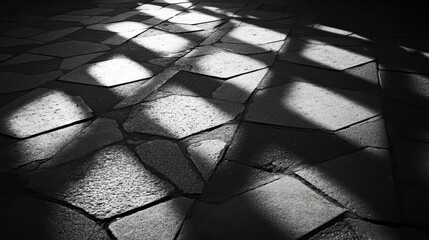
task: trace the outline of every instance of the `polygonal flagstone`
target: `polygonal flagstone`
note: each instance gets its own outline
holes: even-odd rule
[[[109,12],[114,11],[114,9],[110,8],[90,8],[92,9],[88,9],[73,11],[68,13],[68,14],[75,15],[102,15]]]
[[[337,158],[297,172],[297,174],[325,193],[356,213],[362,217],[370,219],[388,221],[399,222],[399,212],[391,164],[388,150],[372,148],[366,148],[357,152]]]
[[[281,48],[284,43],[283,41],[279,41],[277,42],[269,43],[258,45],[250,44],[244,43],[246,44],[221,43],[217,43],[212,46],[219,48],[220,48],[237,53],[242,54],[254,54],[270,52],[278,52]]]
[[[297,239],[327,222],[344,212],[344,210],[336,206],[316,193],[301,182],[289,176],[286,176],[281,179],[265,185],[254,190],[247,192],[221,204],[210,204],[201,202],[197,202],[191,216],[186,221],[177,239],[214,239],[233,239]]]
[[[220,41],[227,43],[236,43],[257,44],[261,44],[280,41],[285,40],[289,31],[285,29],[270,29],[257,26],[240,26],[233,29],[222,37]]]
[[[138,132],[165,136],[175,138],[182,138],[190,135],[222,124],[232,120],[243,110],[242,104],[233,103],[198,97],[182,96],[170,96],[168,97],[159,99],[151,102],[143,103],[134,107],[128,119],[123,125],[126,131],[131,132]]]
[[[226,142],[219,140],[207,140],[195,143],[188,146],[187,149],[191,159],[200,172],[205,181],[209,179],[213,173],[216,167],[218,162],[220,161],[224,151],[226,147]]]
[[[204,181],[196,171],[194,171],[192,164],[184,157],[182,152],[176,143],[166,140],[153,140],[155,141],[146,142],[138,146],[135,150],[143,162],[155,169],[186,193],[191,194],[202,193],[204,186]]]
[[[92,116],[92,111],[83,101],[81,97],[71,96],[61,91],[39,88],[7,104],[0,108],[0,132],[14,137],[23,138],[27,137],[50,130],[79,121],[86,119]]]
[[[54,43],[42,46],[31,50],[32,53],[36,53],[53,56],[62,57],[69,57],[105,51],[110,50],[110,48],[106,46],[101,44],[88,42],[78,41],[67,41],[63,42]]]
[[[211,13],[212,14],[196,11],[189,11],[180,14],[168,20],[170,22],[180,24],[196,24],[208,22],[217,21],[227,18],[228,17],[219,14],[215,14]]]
[[[286,46],[285,50],[281,51],[280,56],[280,60],[292,62],[300,64],[329,69],[336,70],[342,70],[359,65],[369,62],[374,60],[373,54],[369,49],[361,47],[353,47],[343,46],[339,47],[325,44],[326,45],[318,45],[312,44],[308,46],[303,45],[301,50],[295,51],[288,51]]]
[[[117,239],[121,240],[124,239],[173,240],[186,216],[194,200],[180,197],[143,210],[120,219],[110,224],[109,228],[113,233]]]
[[[334,135],[325,133],[302,131],[263,126],[257,124],[245,123],[240,126],[225,156],[225,159],[277,172],[282,172],[289,169],[295,169],[298,167],[330,159],[355,151],[361,147],[355,146]]]
[[[87,16],[69,15],[56,15],[58,16],[51,17],[50,20],[57,21],[74,22],[78,22],[84,25],[94,24],[109,18],[108,16]]]
[[[103,31],[113,32],[117,33],[133,31],[139,30],[142,31],[151,27],[148,25],[143,23],[131,21],[122,21],[120,22],[109,23],[101,24],[97,24],[86,27],[89,29]]]
[[[45,61],[53,59],[53,57],[46,56],[28,53],[23,53],[4,62],[0,64],[0,66],[4,66],[20,64],[32,62],[43,61]]]
[[[139,37],[135,38],[131,41],[136,44],[140,47],[156,54],[165,53],[172,53],[181,52],[193,48],[199,44],[197,42],[177,34],[166,33],[164,34],[159,34],[151,36]]]
[[[68,35],[82,28],[80,27],[71,27],[73,28],[69,28],[51,31],[45,32],[35,36],[31,37],[31,39],[38,41],[45,42],[49,42]]]
[[[241,55],[223,50],[211,54],[197,57],[189,58],[185,57],[176,62],[175,65],[178,69],[221,78],[228,78],[248,72],[264,68],[272,64],[274,60],[275,56],[268,53],[249,56]]]
[[[60,69],[68,70],[72,70],[100,56],[105,53],[92,53],[94,54],[90,54],[78,56],[67,58],[63,60],[60,66]]]
[[[34,75],[25,75],[17,73],[0,72],[0,79],[3,79],[0,83],[0,94],[15,92],[31,89],[37,87],[57,78],[63,74],[62,71],[55,71]]]
[[[13,47],[25,45],[34,44],[42,44],[42,42],[33,40],[22,39],[18,38],[4,37],[0,37],[0,47]]]
[[[237,17],[240,18],[253,19],[258,20],[271,21],[289,18],[295,17],[296,16],[288,13],[280,13],[269,11],[261,11],[257,10],[255,11],[243,11],[236,14]]]
[[[36,28],[28,27],[23,27],[15,29],[2,33],[2,35],[10,37],[25,38],[44,32],[44,30]]]
[[[118,57],[108,60],[84,65],[62,76],[59,80],[78,83],[110,87],[113,86],[149,78],[156,74],[159,70],[157,66],[136,62],[124,56],[118,56]]]
[[[184,33],[200,31],[205,30],[197,26],[182,24],[174,24],[166,22],[165,22],[156,26],[155,28],[168,32],[173,33]]]
[[[266,123],[286,126],[317,129],[323,129],[336,130],[377,115],[381,112],[378,97],[369,94],[351,91],[320,87],[309,83],[299,82],[285,84],[277,87],[258,91],[245,117],[246,120],[250,121]]]
[[[349,142],[357,146],[366,147],[370,146],[373,147],[384,148],[388,148],[389,146],[387,137],[386,126],[383,118],[378,118],[374,119],[371,119],[362,123],[357,124],[341,130],[335,132],[336,135]]]
[[[73,161],[61,166],[45,169],[35,171],[21,175],[20,178],[28,181],[28,187],[51,197],[65,201],[84,210],[97,218],[105,219],[148,204],[161,199],[167,196],[174,190],[173,186],[162,180],[144,167],[136,156],[125,146],[116,145],[103,149],[87,159]]]

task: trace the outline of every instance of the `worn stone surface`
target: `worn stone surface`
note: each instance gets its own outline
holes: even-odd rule
[[[131,132],[138,132],[166,136],[174,138],[182,138],[190,135],[222,124],[232,120],[243,110],[242,104],[223,102],[205,98],[182,96],[169,96],[171,97],[162,98],[151,102],[143,103],[134,107],[128,119],[123,125],[126,131]]]
[[[283,171],[289,168],[295,168],[299,166],[328,160],[353,151],[357,148],[334,135],[323,133],[284,129],[279,128],[262,126],[257,124],[246,123],[240,126],[229,149],[226,154],[225,159],[263,168],[274,171]],[[306,146],[312,146],[310,149]]]
[[[154,206],[148,209],[146,209],[120,219],[109,225],[109,228],[118,239],[150,239],[169,240],[173,240],[181,225],[185,218],[185,217],[193,202],[192,200],[181,197]]]
[[[86,27],[89,29],[103,31],[113,32],[117,33],[134,31],[138,30],[142,31],[151,27],[146,24],[141,23],[132,21],[122,21],[120,22],[108,23],[91,25],[91,26]]]
[[[316,228],[345,211],[324,199],[302,183],[292,177],[286,176],[281,179],[248,192],[221,204],[210,204],[197,202],[194,210],[190,218],[186,220],[178,239],[200,239],[204,238],[217,239],[233,238],[238,239],[255,239],[259,238],[280,239],[297,239],[306,233]]]
[[[45,32],[35,36],[31,37],[31,39],[38,41],[45,42],[49,42],[60,38],[68,35],[82,28],[80,27],[71,27],[73,28],[69,28],[51,31]]]
[[[60,69],[68,70],[72,70],[102,55],[104,53],[92,53],[94,54],[89,54],[85,55],[72,57],[64,59],[61,64],[60,67]]]
[[[136,44],[140,47],[152,52],[156,54],[169,53],[182,52],[189,49],[194,47],[198,44],[191,39],[188,39],[179,35],[174,34],[170,33],[163,33],[165,34],[160,34],[152,36],[143,37],[139,37],[132,40],[132,42]]]
[[[44,61],[53,59],[53,57],[46,56],[28,53],[24,53],[24,54],[19,55],[8,60],[0,64],[0,66],[6,66],[11,65],[22,64],[30,62],[40,61]]]
[[[207,13],[202,12],[190,10],[190,11],[180,14],[168,20],[170,22],[180,24],[196,24],[215,21],[218,21],[227,17],[219,14]]]
[[[188,146],[187,149],[191,159],[200,172],[204,180],[206,181],[210,178],[214,171],[223,154],[226,147],[226,143],[220,140],[207,140],[195,143]]]
[[[245,118],[249,121],[267,123],[286,126],[317,129],[323,129],[336,130],[380,114],[380,104],[377,97],[367,94],[358,92],[320,87],[312,84],[300,82],[285,84],[280,86],[259,91],[255,94],[254,98]]]
[[[384,121],[384,119],[380,118],[375,118],[349,127],[335,132],[335,134],[350,143],[356,146],[364,147],[368,147],[388,148],[389,146],[387,136],[386,127]]]
[[[242,54],[246,54],[246,55],[262,53],[271,52],[278,52],[284,43],[283,41],[279,41],[277,42],[267,43],[258,45],[245,43],[244,44],[240,43],[217,43],[212,46],[214,46],[220,48],[237,53]]]
[[[233,29],[224,35],[221,39],[222,42],[231,43],[238,43],[257,44],[261,44],[280,41],[285,40],[289,31],[284,29],[269,29],[261,27],[255,26],[240,26]]]
[[[80,41],[67,41],[63,42],[54,43],[35,48],[31,50],[32,53],[36,53],[46,55],[60,57],[69,57],[105,51],[110,50],[110,48],[104,45],[100,44]]]
[[[1,88],[0,90],[0,94],[15,92],[31,89],[40,86],[61,76],[63,72],[59,71],[50,72],[34,75],[25,75],[17,73],[0,72],[0,77],[2,80],[0,84]]]
[[[257,10],[255,11],[243,11],[236,14],[238,17],[248,19],[262,20],[266,21],[270,21],[283,19],[295,17],[291,14],[283,13],[278,13],[270,11],[263,11]]]
[[[165,140],[155,140],[153,141],[147,142],[140,145],[136,148],[136,152],[145,164],[147,164],[155,169],[186,193],[192,194],[201,193],[204,187],[204,183],[203,180],[198,173],[194,170],[192,165],[189,160],[184,157],[182,152],[178,145],[173,142]]]
[[[156,66],[143,63],[136,62],[124,56],[119,56],[116,58],[99,62],[87,64],[80,67],[62,76],[59,80],[78,83],[110,87],[135,81],[149,78],[156,74],[158,70]]]
[[[370,219],[395,222],[399,222],[398,202],[396,196],[393,178],[393,174],[388,150],[372,148],[366,148],[355,153],[337,158],[333,160],[305,169],[298,171],[297,174],[313,185],[362,217]]]
[[[69,124],[86,119],[92,116],[90,108],[83,102],[82,98],[68,95],[66,93],[54,90],[39,88],[11,102],[0,108],[1,123],[0,126],[0,132],[7,135],[20,138],[24,138],[63,126]]]
[[[28,181],[28,187],[36,191],[61,200],[83,209],[90,214],[98,218],[108,218],[145,205],[161,199],[169,195],[174,188],[169,184],[157,177],[143,166],[135,155],[124,146],[116,145],[104,149],[98,152],[89,158],[77,161],[72,161],[64,165],[52,168],[39,170],[22,175],[21,179]]]

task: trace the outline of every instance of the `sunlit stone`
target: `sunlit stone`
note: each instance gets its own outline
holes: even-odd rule
[[[166,34],[160,34],[152,36],[142,37],[138,37],[130,41],[136,44],[147,50],[156,53],[154,54],[161,53],[170,53],[181,52],[189,49],[195,47],[198,43],[176,34],[164,33]]]
[[[4,134],[20,138],[24,138],[69,124],[78,121],[83,120],[92,116],[92,112],[80,97],[72,96],[59,91],[40,88],[26,95],[23,96],[0,108],[0,132]]]
[[[243,106],[240,104],[197,97],[181,96],[171,96],[135,106],[126,122],[123,125],[126,131],[131,132],[136,132],[153,134],[166,136],[174,138],[182,138],[187,136],[219,125],[227,122],[235,118],[242,110]]]
[[[226,16],[224,16],[216,14],[210,14],[197,11],[190,11],[178,15],[168,20],[169,22],[181,24],[196,24],[208,22],[221,20],[226,18]]]
[[[238,43],[257,44],[261,44],[285,40],[289,31],[284,29],[270,29],[257,26],[239,26],[241,27],[234,28],[223,37],[221,39],[222,42],[231,43]]]
[[[80,41],[67,41],[63,42],[54,43],[42,46],[31,50],[32,53],[44,54],[45,55],[61,57],[69,57],[86,54],[105,51],[110,50],[110,48],[102,44],[88,42]]]
[[[187,150],[190,155],[190,157],[206,181],[210,178],[214,171],[223,153],[226,146],[226,142],[219,140],[206,140],[199,142],[195,143],[188,146]]]
[[[290,18],[294,17],[294,15],[286,13],[282,13],[269,11],[261,11],[257,10],[255,11],[247,11],[239,12],[237,15],[237,17],[242,18],[270,21],[283,19]]]
[[[138,63],[130,59],[123,56],[118,56],[118,57],[108,60],[84,65],[76,69],[61,77],[60,80],[64,81],[87,84],[92,85],[105,86],[109,87],[139,80],[149,78],[156,74],[157,68],[152,65],[142,63]]]
[[[123,21],[119,22],[110,23],[102,24],[97,24],[86,27],[89,29],[102,31],[117,32],[115,33],[125,32],[148,29],[151,26],[142,23],[130,21]]]

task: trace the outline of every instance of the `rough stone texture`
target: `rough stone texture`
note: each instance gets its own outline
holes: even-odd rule
[[[3,79],[0,83],[0,94],[15,92],[31,89],[42,85],[61,76],[63,72],[59,71],[55,71],[51,72],[34,75],[25,75],[17,73],[0,72],[0,79]]]
[[[184,157],[182,152],[178,145],[173,142],[165,140],[156,140],[148,142],[139,145],[135,150],[144,163],[155,169],[186,193],[192,194],[201,193],[204,187],[203,179],[200,176],[193,168],[192,163]]]
[[[170,22],[180,24],[196,24],[215,21],[218,21],[226,18],[227,17],[219,14],[207,13],[206,13],[198,11],[191,11],[193,10],[186,12],[178,15],[168,20]]]
[[[182,96],[170,96],[168,97],[159,99],[151,102],[143,103],[134,107],[128,119],[123,125],[126,131],[131,132],[139,132],[166,136],[174,138],[182,138],[190,135],[222,124],[232,120],[243,110],[242,104],[224,102],[205,98]]]
[[[293,15],[285,13],[277,13],[270,11],[261,11],[257,10],[259,11],[244,11],[240,12],[235,16],[238,16],[240,18],[251,19],[269,21],[278,20],[287,18],[291,18],[294,17]]]
[[[89,239],[95,236],[101,240],[106,240],[110,239],[107,234],[97,223],[74,210],[68,208],[55,203],[45,201],[26,197],[19,197],[14,199],[9,204],[3,205],[0,209],[1,214],[5,219],[1,220],[2,236],[8,239],[55,239],[74,240]]]
[[[269,29],[261,27],[255,26],[240,26],[233,29],[229,32],[224,35],[221,39],[222,42],[229,43],[238,43],[257,44],[261,44],[280,41],[285,40],[289,31],[284,29]]]
[[[81,41],[67,41],[63,42],[54,43],[42,46],[31,50],[32,53],[36,53],[46,55],[60,57],[69,57],[99,52],[110,50],[110,48],[104,45],[96,43],[85,42]]]
[[[210,204],[198,202],[190,218],[186,220],[178,239],[259,239],[263,238],[276,239],[297,239],[310,231],[315,229],[343,212],[344,210],[334,205],[321,197],[299,181],[289,176],[286,176],[281,179],[261,187],[238,196],[222,204]]]
[[[223,50],[209,55],[190,58],[183,58],[176,62],[176,67],[183,70],[216,77],[223,78],[229,78],[248,72],[264,68],[272,64],[274,60],[274,55],[270,54],[263,54],[248,56],[241,55]]]
[[[258,91],[255,96],[245,118],[250,121],[274,124],[294,127],[335,130],[342,128],[374,116],[380,113],[380,104],[377,97],[363,93],[316,86],[312,84],[300,82],[296,82],[264,90]]]
[[[179,35],[170,33],[163,33],[165,34],[160,34],[152,36],[143,37],[139,37],[132,40],[132,42],[143,48],[156,54],[169,53],[182,52],[189,49],[194,47],[199,43],[197,43],[191,39],[188,39]]]
[[[68,95],[63,92],[41,88],[39,88],[7,104],[0,108],[1,123],[0,124],[0,132],[4,134],[20,138],[24,138],[63,126],[69,124],[86,119],[92,116],[91,111],[83,101],[82,98]]]
[[[210,178],[214,171],[223,154],[226,147],[226,143],[220,140],[207,140],[195,143],[188,146],[187,149],[191,159],[200,172],[204,180],[206,181]]]
[[[102,53],[95,53],[91,54],[67,58],[63,60],[60,66],[60,69],[68,70],[72,70],[94,59],[104,54]]]
[[[174,188],[170,185],[157,177],[143,166],[135,155],[124,146],[117,145],[106,148],[98,152],[90,158],[76,161],[72,161],[64,165],[52,168],[34,171],[20,176],[21,179],[28,181],[28,187],[36,191],[61,200],[83,209],[90,214],[101,219],[108,218],[145,205],[161,199],[169,195]]]
[[[258,45],[245,43],[246,44],[226,43],[217,43],[213,45],[213,46],[227,50],[233,52],[240,54],[246,54],[246,55],[262,53],[271,52],[278,52],[284,43],[283,41],[277,41],[279,42],[275,42],[263,44]]]
[[[109,87],[149,78],[156,74],[158,70],[154,65],[145,64],[136,62],[124,56],[119,56],[116,58],[99,62],[87,64],[80,67],[62,76],[60,80],[64,81]]]
[[[275,171],[283,171],[289,168],[295,168],[298,166],[328,160],[342,155],[354,151],[355,147],[334,135],[324,133],[293,130],[262,126],[255,124],[244,123],[240,126],[226,155],[225,159],[242,163]]]
[[[134,31],[139,30],[141,32],[149,28],[150,26],[146,24],[138,22],[128,21],[123,21],[119,22],[101,24],[97,24],[86,27],[89,29],[103,31],[113,32],[117,33]]]
[[[369,146],[371,147],[388,148],[389,146],[386,129],[385,123],[383,118],[375,118],[349,127],[335,132],[335,134],[350,143],[356,146],[365,147]]]
[[[191,206],[193,201],[189,199],[180,197],[157,205],[125,217],[118,220],[109,225],[109,227],[117,239],[133,239],[137,240],[141,239],[156,240],[154,239],[165,240],[173,240],[181,225],[184,220],[187,213]]]
[[[195,32],[205,30],[197,26],[181,24],[173,24],[166,22],[165,22],[156,26],[156,28],[167,32],[174,33],[182,33]]]
[[[390,159],[389,155],[387,150],[371,148],[366,148],[355,153],[337,158],[310,168],[298,171],[297,174],[302,177],[313,185],[362,217],[370,219],[395,222],[399,222],[398,202],[396,196]]]

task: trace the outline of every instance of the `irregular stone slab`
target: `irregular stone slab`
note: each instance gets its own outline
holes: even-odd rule
[[[367,47],[370,43],[370,41],[365,41],[365,40],[361,38],[349,37],[350,36],[345,37],[341,37],[321,36],[305,36],[298,38],[306,42],[308,42],[312,44],[327,44],[337,46],[362,46],[367,45]]]
[[[226,80],[222,85],[213,92],[212,97],[216,99],[237,102],[241,103],[245,103],[249,97],[256,88],[262,79],[267,73],[269,69],[263,69],[261,70],[246,74]]]
[[[183,58],[176,62],[175,65],[178,69],[221,78],[229,78],[248,72],[264,68],[272,64],[274,60],[274,55],[268,53],[249,56],[245,56],[233,53],[224,50],[213,53],[214,54],[190,58]]]
[[[120,22],[109,23],[97,24],[86,27],[89,29],[103,31],[113,32],[117,33],[133,31],[139,30],[142,31],[147,29],[151,26],[143,23],[131,21],[122,21]]]
[[[32,53],[44,54],[45,55],[61,57],[69,57],[87,54],[106,51],[111,49],[104,45],[96,43],[85,42],[81,41],[66,41],[64,42],[54,43],[42,46],[31,50]]]
[[[259,45],[245,44],[241,44],[221,43],[217,43],[212,46],[214,46],[220,48],[237,53],[242,54],[254,54],[270,52],[278,52],[284,43],[283,41],[279,41],[279,42],[268,43]]]
[[[255,124],[246,123],[241,125],[235,136],[233,141],[226,154],[225,159],[257,167],[261,167],[268,170],[279,172],[285,171],[287,169],[294,169],[300,166],[328,160],[354,151],[358,148],[350,144],[334,135],[325,133],[292,130],[270,127],[266,127]]]
[[[83,101],[81,97],[71,96],[59,91],[39,88],[7,104],[0,108],[0,116],[2,116],[0,121],[0,132],[7,135],[20,138],[24,138],[69,124],[86,119],[92,116],[92,111]]]
[[[325,193],[356,213],[362,217],[370,219],[388,221],[399,222],[398,202],[396,196],[395,187],[389,154],[387,150],[372,148],[366,148],[366,149],[325,162],[310,168],[298,171],[297,174]]]
[[[17,73],[4,72],[0,72],[0,79],[3,79],[0,83],[0,94],[15,92],[31,89],[42,85],[48,82],[57,78],[63,74],[62,71],[55,71],[34,75],[25,75]]]
[[[80,132],[65,146],[51,159],[40,166],[44,168],[60,165],[65,163],[71,160],[80,158],[90,153],[103,148],[106,146],[124,140],[121,131],[119,130],[117,122],[115,120],[104,118],[98,118],[88,126],[84,130]]]
[[[50,20],[57,21],[74,22],[78,22],[84,25],[88,25],[97,23],[107,19],[108,18],[110,17],[106,16],[87,16],[67,15],[58,15],[51,18],[50,19]]]
[[[366,63],[374,60],[373,54],[369,49],[361,47],[350,47],[344,46],[340,47],[328,45],[314,45],[307,47],[304,46],[303,49],[295,52],[281,51],[280,56],[280,60],[286,61],[317,67],[335,70],[342,70]]]
[[[64,59],[61,64],[60,67],[60,69],[68,70],[72,70],[94,59],[104,54],[105,53],[92,53],[94,54],[89,54],[85,55],[72,57]]]
[[[295,17],[296,16],[288,13],[280,13],[268,11],[262,11],[256,10],[254,11],[243,11],[236,14],[237,17],[240,18],[251,19],[267,21],[271,21],[289,18]]]
[[[173,24],[166,22],[164,22],[154,27],[156,28],[167,32],[174,33],[184,33],[195,32],[204,30],[204,29],[197,26],[182,24]]]
[[[207,140],[196,143],[192,144],[186,148],[189,154],[191,159],[200,172],[205,181],[209,180],[222,156],[226,147],[226,143],[220,140]]]
[[[135,31],[122,32],[114,35],[103,41],[102,44],[119,45],[138,35],[143,31],[145,30],[133,30]]]
[[[198,11],[194,11],[190,10],[192,11],[185,12],[178,15],[168,20],[170,22],[180,24],[196,24],[208,22],[217,21],[227,18],[226,16],[218,14],[215,14],[211,13],[211,14]]]
[[[13,47],[25,45],[36,44],[42,44],[42,42],[33,40],[24,39],[7,37],[0,37],[0,47]]]
[[[35,36],[31,37],[31,39],[38,41],[45,42],[49,42],[68,35],[82,28],[80,27],[71,27],[73,28],[69,28],[51,31],[45,32]]]
[[[143,37],[139,37],[132,40],[131,41],[139,46],[157,54],[160,53],[171,53],[182,52],[189,49],[194,48],[198,43],[196,42],[181,36],[182,35],[166,33],[164,34],[160,34],[151,36]]]
[[[2,231],[2,235],[8,239],[58,239],[71,240],[88,239],[97,236],[97,239],[110,239],[105,231],[97,223],[74,210],[52,202],[49,202],[27,197],[19,197],[14,199],[9,204],[3,205],[0,211],[1,215],[8,220],[3,222]],[[22,227],[27,230],[22,231]]]
[[[226,161],[222,161],[219,165],[206,187],[203,194],[200,199],[206,202],[222,202],[238,195],[279,179],[280,176],[237,163]]]
[[[147,81],[143,82],[140,86],[136,88],[125,98],[114,107],[114,109],[119,109],[130,106],[136,104],[140,102],[149,95],[153,91],[161,86],[179,71],[167,69],[166,70],[158,74],[154,77]]]
[[[25,63],[41,61],[45,61],[53,59],[53,57],[39,55],[35,54],[27,53],[23,53],[0,64],[1,66],[5,66],[21,64]]]
[[[425,74],[429,74],[429,72],[426,67],[428,63],[428,53],[419,51],[410,51],[405,53],[401,54],[381,55],[378,57],[379,67],[382,70],[395,71],[413,73]]]
[[[368,147],[388,148],[389,146],[386,129],[385,123],[383,118],[378,118],[374,119],[371,119],[362,123],[355,125],[349,127],[335,132],[335,134],[350,143],[356,146],[364,147]]]
[[[210,131],[207,131],[190,137],[183,140],[184,144],[189,147],[191,145],[210,140],[213,140],[225,142],[228,146],[230,144],[235,133],[239,125],[235,124],[227,124],[222,126],[221,126]]]
[[[221,9],[236,8],[243,7],[244,5],[243,3],[235,2],[201,2],[191,7],[193,9],[207,9],[212,10]]]
[[[68,13],[68,14],[75,15],[102,15],[106,13],[114,11],[116,9],[108,8],[90,8],[92,9],[88,9],[73,11]]]
[[[399,185],[399,193],[401,198],[402,212],[402,220],[403,222],[412,226],[419,226],[425,228],[427,228],[429,224],[428,224],[426,216],[427,216],[429,212],[429,208],[427,204],[426,204],[429,200],[429,193],[426,189],[422,189],[421,187],[409,185]]]
[[[70,82],[109,87],[149,78],[156,74],[158,70],[156,66],[143,63],[138,63],[124,56],[118,56],[118,57],[108,60],[84,65],[62,76],[59,80]]]
[[[190,218],[186,220],[180,233],[178,239],[281,239],[297,239],[309,232],[317,228],[344,212],[344,210],[334,205],[313,191],[304,184],[288,175],[281,179],[268,184],[251,191],[247,192],[221,204],[210,204],[197,202],[194,210]]]
[[[175,189],[171,185],[157,177],[143,166],[135,155],[124,146],[116,145],[104,149],[98,152],[88,159],[73,161],[61,166],[45,169],[35,171],[21,175],[20,177],[28,181],[28,186],[35,191],[40,192],[51,197],[65,201],[75,206],[83,209],[90,214],[100,219],[109,218],[133,209],[139,207],[146,205],[159,200],[169,195]]]
[[[0,151],[0,155],[5,156],[5,161],[1,161],[1,170],[8,171],[12,169],[31,162],[39,160],[47,159],[53,156],[68,144],[75,136],[77,134],[83,130],[89,123],[83,123],[77,124],[35,137],[20,141],[15,144],[10,148]]]
[[[380,104],[376,96],[358,92],[320,87],[309,83],[297,82],[286,84],[276,87],[258,91],[245,117],[249,121],[296,127],[318,129],[336,130],[377,115],[381,113]]]
[[[2,35],[10,37],[22,38],[26,38],[44,32],[44,30],[36,28],[28,27],[20,27],[22,28],[15,29],[2,33]]]
[[[193,202],[193,200],[181,197],[157,205],[122,218],[110,224],[109,228],[113,233],[117,239],[131,239],[138,240],[136,239],[165,240],[173,240],[186,216]]]
[[[229,32],[229,29],[221,29],[216,31],[212,34],[199,45],[202,46],[208,46],[213,44],[217,42],[228,32]]]
[[[151,102],[143,103],[134,107],[128,119],[123,125],[126,131],[131,132],[138,132],[165,136],[179,139],[222,124],[232,120],[243,110],[243,106],[239,104],[198,97],[180,96],[170,96],[165,98],[159,99]]]
[[[146,142],[138,146],[135,150],[144,163],[147,164],[155,169],[186,193],[191,194],[201,193],[204,188],[204,183],[199,174],[193,170],[192,164],[184,157],[182,152],[176,143],[166,140],[153,140],[155,141]]]
[[[270,29],[257,26],[240,26],[233,29],[222,37],[220,41],[227,43],[236,43],[257,44],[261,44],[273,42],[282,41],[286,39],[289,30],[283,29]]]

